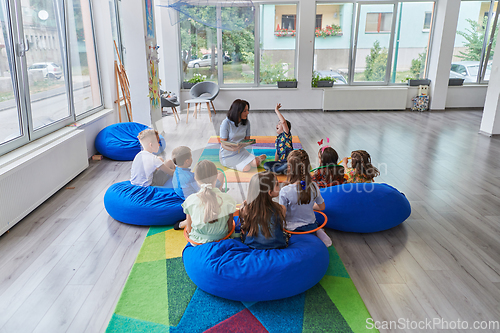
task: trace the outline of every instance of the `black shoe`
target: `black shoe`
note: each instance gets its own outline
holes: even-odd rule
[[[181,222],[176,222],[173,227],[174,230],[181,230],[180,225]]]

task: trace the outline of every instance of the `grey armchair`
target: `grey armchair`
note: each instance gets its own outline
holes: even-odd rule
[[[203,81],[205,82],[200,82],[194,85],[190,90],[190,96],[192,100],[194,99],[209,100],[213,110],[215,114],[217,113],[213,104],[213,100],[218,96],[220,89],[216,83],[208,81]]]

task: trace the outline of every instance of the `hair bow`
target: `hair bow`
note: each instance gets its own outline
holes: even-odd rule
[[[213,185],[212,187],[212,184],[201,184],[200,187],[202,189],[209,188],[207,189],[212,189]]]

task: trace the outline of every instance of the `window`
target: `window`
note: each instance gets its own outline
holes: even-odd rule
[[[289,14],[287,15],[282,15],[282,23],[281,27],[282,29],[291,30],[296,30],[295,25],[296,27],[296,15]]]
[[[348,84],[350,48],[352,20],[354,8],[353,3],[328,3],[318,2],[316,5],[316,20],[317,24],[320,16],[323,25],[317,25],[315,33],[316,36],[314,44],[314,58],[313,69],[320,77],[333,76],[336,80],[335,84]],[[336,27],[336,33],[328,35],[328,27]]]
[[[295,33],[295,24],[297,9],[297,5],[279,4],[281,5],[268,4],[264,4],[259,6],[261,19],[260,22],[260,76],[259,83],[262,85],[275,85],[278,80],[295,77],[296,49],[296,45],[297,41]],[[286,22],[282,29],[286,29],[288,23],[291,29],[287,31],[279,30],[275,31],[274,28],[279,26],[272,27],[275,22],[274,17],[282,17],[282,22]],[[288,21],[283,21],[283,17],[286,17]]]
[[[464,83],[480,83],[489,81],[491,69],[491,62],[493,58],[498,32],[498,24],[494,26],[498,2],[493,0],[491,1],[461,1],[451,69],[450,67],[450,78],[460,78],[464,80]]]
[[[392,16],[392,12],[387,12],[383,13],[366,13],[366,19],[365,32],[380,33],[387,33],[391,31]]]
[[[425,15],[424,18],[423,30],[425,31],[429,31],[431,26],[432,14],[432,12],[425,12],[424,15]]]
[[[69,22],[69,26],[74,28],[69,34],[70,38],[69,48],[71,56],[73,97],[76,116],[79,116],[101,105],[101,92],[100,87],[96,53],[94,42],[94,36],[92,26],[88,23],[92,22],[90,7],[90,0],[67,0]]]
[[[223,86],[235,85],[244,86],[251,86],[275,84],[278,78],[287,77],[295,77],[296,36],[295,31],[297,5],[279,4],[260,4],[255,7],[242,3],[234,3],[231,7],[220,4],[213,6],[193,6],[182,8],[180,12],[181,67],[183,81],[187,81],[197,74],[205,76],[207,80],[211,80]],[[203,24],[188,17],[203,17]],[[260,34],[256,35],[256,22],[260,23]],[[286,32],[283,27],[283,23],[292,30]]]
[[[322,14],[316,14],[316,19],[315,28],[318,29],[322,29]]]
[[[427,77],[427,61],[429,53],[431,20],[434,9],[434,2],[402,2],[397,5],[398,12],[396,18],[396,27],[395,34],[400,38],[395,38],[393,46],[393,60],[391,68],[391,78],[390,83],[406,83],[408,79],[423,79]],[[414,19],[425,17],[429,24],[427,30],[423,30],[416,24],[410,24]]]
[[[7,78],[0,89],[0,103],[4,103],[0,124],[0,155],[5,153],[33,140],[37,139],[75,121],[79,110],[83,112],[102,108],[99,77],[94,75],[97,71],[97,61],[95,56],[92,20],[90,13],[90,1],[74,0],[65,1],[65,7],[60,6],[59,0],[42,0],[21,2],[21,11],[11,12],[12,17],[6,16],[9,11],[6,6],[7,0],[0,0],[0,31],[5,50],[0,56],[0,73]],[[17,35],[10,34],[13,25],[16,25]],[[18,51],[14,52],[14,45],[19,45]],[[78,36],[81,30],[85,30],[85,34]],[[92,90],[92,94],[83,94],[88,90]],[[73,65],[70,73],[69,63]],[[64,47],[57,47],[60,42]]]

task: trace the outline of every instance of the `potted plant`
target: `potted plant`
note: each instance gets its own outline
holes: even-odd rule
[[[182,82],[182,88],[185,89],[191,89],[196,83],[203,82],[206,80],[206,75],[196,74],[194,74],[192,78],[187,81]]]
[[[415,79],[411,77],[406,77],[405,80],[407,80],[409,86],[429,85],[430,85],[431,81],[430,79]]]
[[[313,74],[311,82],[311,86],[314,87],[332,87],[334,83],[337,80],[332,76],[327,76],[321,77],[318,72],[313,72]]]
[[[281,78],[277,81],[278,85],[278,88],[297,88],[297,80],[294,78]]]

